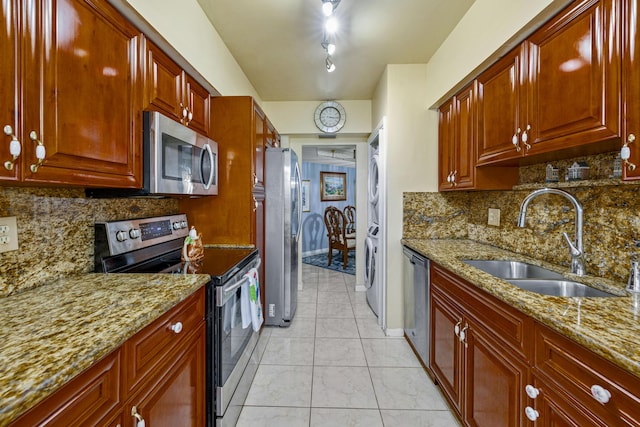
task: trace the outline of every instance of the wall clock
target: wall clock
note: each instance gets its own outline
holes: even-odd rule
[[[344,107],[339,103],[335,101],[326,101],[319,104],[315,111],[314,118],[316,126],[322,131],[328,133],[334,133],[339,131],[344,126],[346,119],[346,113]]]

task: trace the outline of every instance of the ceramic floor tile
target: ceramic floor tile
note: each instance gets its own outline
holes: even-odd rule
[[[290,326],[288,327],[270,327],[272,337],[315,337],[316,322],[315,319],[295,316]]]
[[[368,366],[373,367],[414,367],[421,368],[421,366],[409,345],[404,338],[387,338],[385,339],[363,339],[362,343],[367,361]]]
[[[378,402],[380,409],[409,409],[432,410],[444,410],[448,409],[438,389],[429,378],[422,368],[370,368],[370,372]]]
[[[354,312],[355,317],[359,318],[372,319],[378,319],[374,313],[366,301],[363,303],[357,302],[352,304]]]
[[[317,302],[327,304],[327,303],[342,304],[349,304],[350,300],[347,292],[329,292],[319,291],[317,297]]]
[[[366,361],[360,339],[321,338],[317,338],[315,343],[314,362],[314,366],[366,366]]]
[[[381,412],[385,427],[406,427],[410,426],[431,427],[459,427],[461,426],[448,410],[442,411],[418,411],[396,410],[381,410]]]
[[[275,365],[313,365],[314,351],[314,338],[298,338],[276,337],[271,337],[268,343],[262,359],[262,364]]]
[[[300,407],[309,407],[311,399],[311,391],[313,367],[309,366],[292,366],[266,365],[262,364],[258,368],[245,403],[248,406],[277,406]]]
[[[274,407],[267,407],[245,406],[241,413],[238,421],[235,427],[271,427],[275,426],[282,427],[305,427],[309,426],[310,412],[308,408]]]
[[[354,313],[352,307],[350,303],[322,303],[318,302],[317,307],[317,318],[354,318]]]
[[[316,318],[316,303],[302,302],[298,302],[296,310],[295,317]]]
[[[348,298],[348,292],[346,286],[343,281],[331,281],[333,280],[324,281],[320,280],[318,287],[318,292],[340,292],[344,293],[346,298]]]
[[[323,408],[311,408],[311,418],[310,427],[335,427],[339,426],[360,427],[383,427],[381,416],[379,410],[375,409],[345,409]]]
[[[370,377],[367,368],[363,367],[314,367],[313,377],[312,407],[348,408],[373,409],[377,409],[377,403]]]
[[[318,318],[316,321],[316,337],[327,338],[359,338],[358,330],[354,318],[349,319],[323,318]]]
[[[298,293],[298,303],[317,303],[318,293],[314,291],[311,292],[303,291]]]
[[[377,318],[356,318],[356,321],[360,337],[363,338],[386,338],[386,335],[377,322]]]

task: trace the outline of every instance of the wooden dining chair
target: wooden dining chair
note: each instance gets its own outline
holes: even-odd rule
[[[334,206],[330,206],[325,209],[324,219],[327,230],[327,234],[329,242],[328,255],[328,265],[331,265],[332,261],[333,250],[335,249],[342,252],[343,269],[346,269],[349,250],[355,250],[356,243],[355,236],[353,238],[347,237],[346,227],[347,225],[347,220],[343,212]]]
[[[356,210],[355,206],[349,205],[344,207],[343,212],[345,215],[347,221],[346,230],[347,235],[353,235],[353,238],[355,238],[356,227],[355,226]]]

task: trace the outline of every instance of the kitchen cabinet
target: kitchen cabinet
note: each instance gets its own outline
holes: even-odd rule
[[[517,48],[478,77],[478,107],[479,123],[477,164],[516,164],[524,160],[529,163],[555,158],[575,156],[615,150],[619,145],[617,138],[621,135],[620,122],[620,22],[621,12],[619,0],[580,0],[572,4],[534,33]]]
[[[141,33],[105,1],[69,0],[22,1],[2,0],[3,23],[6,28],[0,36],[3,58],[0,62],[2,92],[6,102],[0,109],[0,118],[4,133],[1,154],[0,179],[12,183],[122,187],[137,187],[141,185],[141,122],[142,78],[140,64]],[[20,142],[20,153],[14,162],[9,149],[12,138]]]
[[[189,223],[195,225],[202,234],[205,244],[222,245],[244,245],[258,247],[262,261],[260,268],[261,295],[264,300],[264,266],[267,255],[265,250],[264,207],[265,194],[264,162],[268,131],[267,127],[268,119],[253,98],[248,96],[226,97],[211,97],[211,138],[219,143],[219,194],[214,197],[180,200],[180,209],[188,215]]]
[[[431,333],[430,368],[448,400],[466,425],[473,426],[523,425],[523,404],[526,398],[525,387],[529,378],[529,364],[531,321],[523,314],[481,291],[473,289],[460,278],[432,263],[431,268]]]
[[[205,296],[204,287],[200,289],[129,339],[123,344],[14,421],[11,426],[35,425],[66,426],[102,425],[111,426],[136,426],[136,419],[132,412],[132,408],[152,426],[205,426],[206,409],[205,340],[206,326],[204,320]]]
[[[550,426],[554,425],[633,426],[640,425],[640,396],[638,392],[638,379],[580,345],[543,325],[536,322],[535,329],[535,348],[533,396],[528,398],[532,419],[537,417],[536,425]]]
[[[146,91],[145,108],[159,111],[172,118],[208,136],[210,128],[210,96],[207,90],[187,74],[182,68],[150,41],[146,40]]]
[[[517,183],[518,174],[517,168],[504,167],[498,168],[477,168],[475,159],[477,123],[476,106],[476,83],[474,82],[456,95],[439,109],[439,191],[478,189],[509,189]]]
[[[624,114],[622,139],[629,144],[631,155],[630,161],[635,167],[629,167],[625,165],[623,172],[624,180],[635,180],[640,179],[640,44],[638,40],[640,36],[640,21],[637,16],[640,12],[637,0],[623,0],[624,7],[623,12],[624,19],[622,77],[623,81],[623,108]]]

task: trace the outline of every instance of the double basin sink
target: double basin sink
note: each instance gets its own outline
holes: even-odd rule
[[[593,288],[580,283],[568,280],[561,274],[538,266],[518,261],[508,260],[462,260],[467,264],[506,281],[524,290],[546,295],[569,297],[616,297],[616,295]]]

